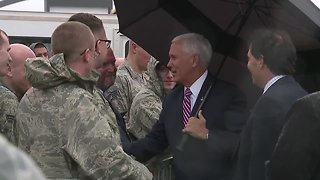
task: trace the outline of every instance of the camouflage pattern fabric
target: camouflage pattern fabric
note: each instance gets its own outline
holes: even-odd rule
[[[11,143],[16,144],[15,130],[14,130],[16,119],[16,111],[18,107],[19,102],[17,96],[10,90],[6,87],[0,83],[0,100],[1,98],[0,105],[0,131]]]
[[[162,81],[155,71],[155,67],[160,62],[156,61],[150,61],[148,64],[147,75],[149,76],[149,80],[147,82],[146,88],[142,89],[137,94],[134,98],[131,107],[129,116],[129,120],[127,124],[128,131],[138,139],[143,138],[151,129],[153,125],[159,118],[160,113],[162,109],[162,102],[165,96],[165,93]]]
[[[42,174],[40,170],[30,158],[23,152],[8,142],[4,137],[0,135],[0,152],[1,156],[0,161],[0,179],[3,180],[45,180],[45,178],[43,174]]]
[[[62,54],[57,54],[50,59],[36,58],[27,60],[26,65],[26,74],[33,87],[29,89],[21,101],[18,109],[17,116],[18,146],[30,154],[38,164],[48,178],[68,178],[91,179],[136,179],[143,180],[153,178],[148,169],[143,165],[124,153],[120,141],[119,132],[114,113],[103,97],[102,92],[95,85],[98,75],[96,71],[92,71],[92,77],[88,78],[83,77],[66,66]]]
[[[162,102],[165,96],[165,92],[162,80],[158,75],[155,69],[157,64],[160,62],[156,61],[150,61],[148,64],[147,74],[150,78],[147,82],[146,88],[141,90],[134,98],[131,106],[128,124],[128,131],[138,139],[143,138],[149,133],[152,127],[156,122],[159,118],[160,113],[162,109]],[[153,180],[169,180],[174,179],[172,169],[171,159],[172,155],[167,149],[165,152],[158,155],[153,158],[146,163],[147,167],[153,172],[154,176]]]
[[[129,110],[131,106],[132,102],[133,99],[138,92],[146,85],[148,77],[144,72],[141,76],[141,74],[137,73],[133,70],[128,62],[128,60],[124,60],[126,61],[118,68],[114,85],[110,87],[107,91],[110,96],[111,96],[110,100],[113,105],[117,110],[124,118],[126,123],[128,122]]]

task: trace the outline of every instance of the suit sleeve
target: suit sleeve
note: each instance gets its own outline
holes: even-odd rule
[[[311,99],[303,99],[298,101],[289,112],[287,116],[287,123],[283,130],[272,156],[270,163],[267,166],[267,179],[272,180],[282,180],[286,179],[295,180],[306,180],[313,179],[315,174],[319,173],[319,169],[320,145],[318,137],[320,137],[319,106],[315,106]]]
[[[147,134],[145,138],[137,140],[126,147],[124,148],[127,153],[136,157],[137,161],[144,162],[148,160],[155,155],[161,152],[166,148],[168,147],[168,143],[167,138],[165,132],[164,122],[164,118],[163,113],[162,114],[161,112],[159,121],[156,122],[152,128],[149,134]]]
[[[243,93],[238,90],[236,90],[232,98],[227,107],[223,113],[223,120],[225,125],[225,129],[209,129],[208,141],[208,145],[210,149],[214,150],[216,152],[221,152],[225,153],[230,154],[234,153],[235,149],[238,144],[243,126],[244,126],[248,117],[248,111],[247,106],[246,99]]]

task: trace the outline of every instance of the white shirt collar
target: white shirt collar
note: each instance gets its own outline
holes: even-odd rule
[[[191,109],[193,109],[193,107],[198,96],[202,86],[208,74],[208,73],[207,69],[189,88],[190,89],[192,93],[191,98]],[[185,91],[187,87],[184,87],[184,89]]]
[[[276,82],[280,79],[286,76],[287,75],[278,75],[274,77],[270,80],[268,82],[265,86],[264,89],[263,94]]]

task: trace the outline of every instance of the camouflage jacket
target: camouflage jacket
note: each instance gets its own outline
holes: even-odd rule
[[[17,96],[10,90],[6,87],[0,83],[0,100],[1,98],[0,105],[0,132],[10,141],[14,144],[16,143],[16,139],[14,131],[16,115],[16,111],[19,103]]]
[[[106,102],[100,90],[96,88],[95,84],[98,77],[97,72],[93,70],[92,77],[88,78],[81,77],[80,75],[66,66],[62,54],[59,54],[52,57],[50,60],[42,58],[29,59],[26,63],[26,74],[33,87],[29,89],[21,101],[18,109],[17,116],[18,146],[30,154],[49,178],[69,178],[92,179],[151,179],[152,176],[146,167],[125,154],[121,146],[118,128],[116,121],[115,116],[110,107]]]
[[[162,102],[165,96],[165,92],[163,84],[161,78],[157,74],[155,68],[159,61],[150,61],[148,65],[147,75],[151,78],[148,80],[147,88],[141,90],[134,98],[131,107],[129,116],[129,120],[127,125],[128,131],[138,139],[143,138],[151,129],[154,123],[159,119],[159,115],[162,109]]]
[[[34,162],[23,152],[11,144],[7,142],[5,138],[4,137],[0,135],[0,152],[1,156],[0,163],[0,179],[3,180],[21,180],[19,179],[28,180],[45,180],[44,176]]]
[[[128,121],[129,111],[132,103],[132,101],[135,96],[146,84],[148,77],[144,72],[141,76],[141,74],[136,73],[131,67],[127,60],[125,60],[125,62],[118,68],[116,77],[114,85],[110,87],[107,91],[110,97],[111,102],[117,110],[124,118],[127,124]]]

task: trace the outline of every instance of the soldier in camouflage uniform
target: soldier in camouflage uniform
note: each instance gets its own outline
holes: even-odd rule
[[[1,156],[0,161],[0,179],[3,180],[45,180],[44,176],[34,162],[23,152],[8,142],[4,137],[0,135],[0,152]]]
[[[14,121],[10,120],[14,117],[16,106],[17,108],[18,101],[12,92],[2,85],[1,81],[0,83],[0,132],[5,135],[8,139],[12,139],[12,123],[9,123]],[[10,48],[9,45],[9,40],[7,34],[2,30],[0,30],[0,78],[5,77],[9,70],[9,64],[11,60],[11,57],[9,53]]]
[[[130,136],[127,132],[124,120],[122,116],[117,112],[110,102],[111,96],[112,95],[108,93],[107,89],[114,84],[116,75],[117,67],[116,69],[115,63],[116,59],[113,52],[112,48],[110,47],[111,43],[108,39],[106,35],[104,27],[101,19],[92,14],[88,13],[76,13],[70,17],[68,21],[75,21],[80,22],[88,26],[91,30],[95,38],[96,43],[95,46],[95,50],[98,55],[96,59],[97,61],[102,62],[100,66],[95,68],[100,74],[99,78],[97,82],[97,87],[103,91],[103,94],[106,99],[108,104],[114,112],[119,128],[121,141],[123,144],[131,142]]]
[[[128,126],[128,131],[134,136],[139,139],[145,137],[149,132],[154,124],[159,118],[160,113],[162,109],[162,101],[164,100],[166,93],[174,87],[176,83],[172,81],[172,75],[168,68],[165,65],[161,64],[157,61],[149,61],[147,73],[149,76],[148,84],[146,89],[142,89],[134,98],[131,106],[129,119]],[[153,170],[154,174],[154,180],[168,180],[173,179],[171,171],[171,165],[170,161],[166,161],[171,157],[171,153],[167,151],[157,156],[150,160],[147,164],[149,168]]]
[[[111,100],[112,104],[116,107],[118,112],[122,115],[127,123],[128,121],[129,112],[131,105],[132,101],[135,96],[146,84],[148,78],[145,72],[147,68],[148,63],[152,56],[148,53],[141,47],[131,40],[129,40],[129,50],[127,60],[119,67],[116,75],[115,84],[107,90],[111,96]]]
[[[166,92],[170,91],[175,85],[175,82],[172,81],[172,75],[168,68],[165,65],[161,64],[157,61],[150,61],[148,67],[147,75],[150,77],[146,86],[147,88],[141,90],[134,98],[131,106],[130,113],[130,118],[128,122],[128,131],[138,139],[145,137],[145,135],[149,133],[154,123],[159,119],[159,115],[162,109],[162,102],[165,98]]]
[[[9,69],[9,64],[11,60],[11,58],[9,54],[10,47],[9,46],[9,40],[7,35],[4,31],[0,29],[0,77],[2,77],[6,75]]]
[[[35,56],[34,52],[28,47],[22,44],[11,44],[9,53],[12,59],[9,70],[5,76],[1,77],[0,88],[0,96],[1,100],[0,104],[1,112],[0,120],[1,122],[0,127],[1,133],[5,135],[8,139],[10,141],[14,144],[16,144],[16,137],[14,132],[16,111],[18,107],[19,101],[27,90],[30,88],[30,83],[26,80],[25,75],[24,63],[27,58],[34,58]]]
[[[15,143],[14,129],[14,124],[16,117],[16,112],[19,102],[17,96],[0,82],[0,100],[1,98],[0,105],[0,130],[1,132],[10,142]]]
[[[48,178],[108,179],[136,179],[143,180],[152,178],[151,174],[146,167],[125,154],[121,146],[118,127],[111,109],[106,103],[101,92],[95,85],[98,78],[98,74],[94,69],[96,66],[96,55],[94,52],[94,38],[92,33],[86,25],[78,22],[67,22],[57,27],[52,36],[52,48],[54,56],[49,59],[39,58],[29,59],[26,64],[27,77],[33,86],[22,99],[19,106],[17,116],[18,143],[19,147],[29,153],[39,165]]]

